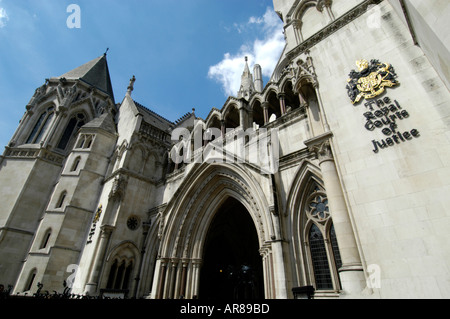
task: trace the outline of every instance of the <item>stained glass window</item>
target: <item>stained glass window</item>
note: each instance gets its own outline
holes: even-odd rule
[[[318,227],[314,223],[310,229],[309,238],[309,242],[316,286],[316,289],[333,289],[333,284],[331,276],[329,264],[325,244],[324,239],[322,233]]]
[[[73,134],[81,127],[85,124],[85,120],[84,115],[80,113],[75,117],[71,118],[64,132],[58,145],[58,148],[64,150],[67,146]]]
[[[26,142],[28,144],[33,143],[37,143],[41,142],[42,139],[47,131],[54,116],[54,107],[50,107],[40,116],[31,133]]]

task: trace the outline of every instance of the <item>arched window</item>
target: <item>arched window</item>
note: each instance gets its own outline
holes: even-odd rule
[[[286,85],[284,89],[285,91],[285,102],[286,112],[289,112],[296,109],[300,106],[300,102],[298,94],[294,93],[293,90],[293,86],[291,81],[289,81]]]
[[[207,127],[203,134],[204,146],[205,146],[209,143],[222,136],[222,123],[218,115],[214,115],[209,122]]]
[[[51,229],[48,229],[45,234],[42,241],[40,246],[39,249],[43,249],[46,248],[51,235]]]
[[[262,107],[260,101],[256,100],[253,105],[252,108],[252,114],[253,118],[252,120],[254,124],[254,127],[257,128],[261,127],[265,125],[264,116],[264,112]]]
[[[26,291],[27,291],[31,290],[36,276],[37,271],[35,267],[34,269],[32,269],[30,273],[24,289]]]
[[[271,119],[277,119],[281,117],[281,112],[280,103],[278,98],[276,92],[272,91],[269,94],[265,103],[263,103],[263,108],[265,107],[267,108],[267,112],[269,123]]]
[[[91,147],[93,140],[93,135],[88,135],[82,134],[84,135],[81,135],[77,144],[76,148],[81,149],[88,149]]]
[[[117,274],[118,262],[116,259],[113,264],[111,266],[110,271],[106,288],[108,289],[112,289],[114,286],[115,279]]]
[[[86,140],[86,136],[84,135],[82,135],[79,140],[78,144],[76,148],[83,148]]]
[[[86,141],[85,146],[84,148],[89,149],[91,146],[93,141],[93,137],[94,136],[90,135],[86,137]]]
[[[74,162],[71,169],[71,172],[73,172],[77,171],[79,164],[81,160],[81,157],[77,157]]]
[[[331,275],[324,238],[320,230],[314,223],[310,229],[309,238],[309,243],[314,274],[315,281],[316,285],[316,289],[320,290],[323,289],[333,289],[333,285]]]
[[[60,197],[57,203],[56,208],[62,208],[63,205],[66,197],[67,196],[67,192],[65,190],[60,196]]]
[[[229,130],[234,129],[240,126],[240,115],[239,111],[237,107],[233,105],[232,107],[231,105],[224,117],[225,123],[225,133]]]
[[[328,200],[325,192],[319,186],[314,186],[305,203],[304,209],[305,215],[304,231],[307,250],[306,252],[309,262],[311,271],[310,276],[312,285],[318,290],[327,290],[336,291],[340,289],[340,282],[338,270],[342,265],[337,239],[328,204]]]
[[[107,284],[107,289],[123,290],[127,290],[129,288],[131,275],[133,267],[133,263],[124,261],[120,262],[116,259],[111,266]]]
[[[33,144],[40,143],[42,139],[47,131],[54,116],[54,107],[50,107],[43,113],[42,113],[34,127],[28,138],[26,142],[26,144]]]
[[[117,270],[116,276],[114,284],[114,289],[121,289],[122,285],[123,278],[125,269],[125,262],[123,261],[120,265]]]
[[[83,113],[78,113],[78,114],[70,119],[62,136],[59,143],[58,144],[58,148],[64,150],[65,150],[69,142],[72,137],[78,130],[80,128],[85,124],[85,117]]]
[[[130,279],[133,266],[133,263],[130,263],[125,269],[125,271],[122,283],[122,289],[126,290],[127,289],[129,288],[130,283]]]

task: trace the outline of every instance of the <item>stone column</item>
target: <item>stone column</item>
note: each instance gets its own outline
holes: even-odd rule
[[[247,128],[253,128],[253,110],[251,109],[249,109],[248,113]]]
[[[181,283],[182,271],[183,270],[181,261],[178,261],[177,267],[176,268],[176,272],[174,285],[174,289],[173,298],[175,299],[179,299],[181,287]]]
[[[266,247],[262,247],[259,252],[262,258],[263,268],[264,288],[264,292],[266,300],[271,298],[270,289],[270,282],[271,282],[270,278],[270,274],[267,255],[268,255],[268,250]]]
[[[187,275],[188,261],[185,260],[183,261],[182,262],[181,281],[180,286],[180,291],[179,295],[183,297],[184,298],[186,298],[186,285]]]
[[[164,290],[166,273],[167,263],[165,260],[161,260],[160,266],[159,277],[157,295],[156,293],[155,299],[163,299],[163,294]]]
[[[277,240],[272,242],[271,247],[272,245],[273,265],[274,270],[273,272],[274,280],[275,288],[274,286],[275,292],[275,299],[288,299],[287,293],[286,278],[283,255],[283,248],[281,240]]]
[[[285,93],[280,93],[279,92],[278,97],[280,104],[281,115],[284,116],[282,115],[286,114],[285,96]]]
[[[269,286],[268,290],[269,290],[270,299],[275,299],[276,297],[275,284],[274,273],[273,256],[271,250],[269,249],[266,256],[268,272],[269,276],[268,278],[269,282],[268,281]]]
[[[168,274],[166,284],[166,291],[164,295],[164,298],[168,299],[172,299],[174,296],[174,291],[176,282],[177,272],[178,261],[177,259],[173,259],[169,262],[170,266],[170,269],[168,269]]]
[[[99,243],[95,253],[94,258],[93,267],[92,267],[88,282],[86,285],[86,293],[92,296],[97,292],[99,280],[100,272],[106,251],[112,232],[114,228],[113,226],[105,225],[101,227],[101,231]]]
[[[294,28],[294,32],[297,44],[298,45],[303,42],[303,38],[301,30],[302,26],[302,21],[300,20],[294,20],[292,24],[293,28]]]
[[[244,107],[241,107],[239,110],[240,121],[240,125],[241,129],[245,131],[246,127],[245,122],[246,117],[245,115],[245,111]]]
[[[192,263],[192,272],[193,270],[192,279],[192,283],[191,281],[192,287],[192,298],[197,297],[198,297],[199,292],[200,276],[201,261],[199,260],[194,260]]]
[[[269,121],[269,115],[268,111],[269,107],[270,104],[267,102],[263,102],[262,105],[264,116],[264,124],[267,124]]]
[[[221,122],[221,132],[222,138],[224,138],[226,133],[225,120],[222,119],[220,122]],[[214,137],[217,138],[219,137]]]
[[[282,258],[282,241],[275,241],[271,242],[266,242],[259,251],[262,257],[264,278],[264,283],[265,299],[286,299],[288,298],[286,282],[286,276],[283,262],[280,263],[280,258]]]
[[[330,23],[335,20],[334,14],[333,13],[331,9],[332,1],[333,0],[319,0],[317,5],[317,9],[321,12],[323,12],[324,7],[325,8],[329,18],[329,21]]]
[[[152,222],[144,222],[142,226],[143,226],[143,235],[141,247],[141,253],[140,257],[139,266],[135,280],[134,295],[133,293],[134,298],[137,298],[137,295],[140,281],[143,263],[146,251],[146,243],[147,237],[151,223]]]
[[[340,276],[342,287],[346,294],[351,295],[357,295],[361,294],[365,287],[365,278],[355,236],[345,201],[344,196],[336,167],[330,145],[330,140],[332,137],[332,133],[328,132],[305,142],[311,152],[314,152],[319,160],[319,164],[321,171],[328,200],[330,212],[335,230],[340,252],[342,262],[342,266],[338,271]]]
[[[323,105],[317,82],[314,82],[313,85],[316,94],[318,105],[319,103],[319,110],[322,118],[324,131],[327,132],[331,131],[330,130],[330,126],[329,126],[327,118]]]

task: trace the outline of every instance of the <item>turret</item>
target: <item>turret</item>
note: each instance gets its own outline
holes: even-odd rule
[[[255,63],[253,71],[254,81],[254,87],[256,92],[262,92],[263,88],[262,70],[260,65]]]

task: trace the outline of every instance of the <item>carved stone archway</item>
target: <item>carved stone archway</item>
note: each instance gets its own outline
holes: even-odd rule
[[[259,299],[264,297],[264,288],[262,258],[259,252],[260,247],[254,223],[245,207],[236,199],[229,197],[223,203],[217,212],[214,212],[214,218],[209,227],[204,243],[202,259],[203,263],[200,274],[199,293],[199,299],[215,299],[244,300]]]
[[[179,298],[181,295],[186,298],[192,298],[199,295],[200,272],[203,263],[204,249],[208,231],[214,219],[215,215],[228,199],[232,198],[238,202],[248,214],[255,228],[264,275],[264,295],[268,298],[284,297],[283,293],[277,296],[277,291],[283,291],[275,287],[276,283],[284,280],[284,263],[271,255],[283,256],[272,247],[271,238],[274,232],[274,225],[266,198],[261,186],[242,166],[223,164],[203,164],[198,167],[187,177],[166,209],[166,222],[161,238],[161,247],[156,267],[154,284],[152,289],[154,298],[161,299]],[[282,276],[283,280],[276,280],[276,276]]]

